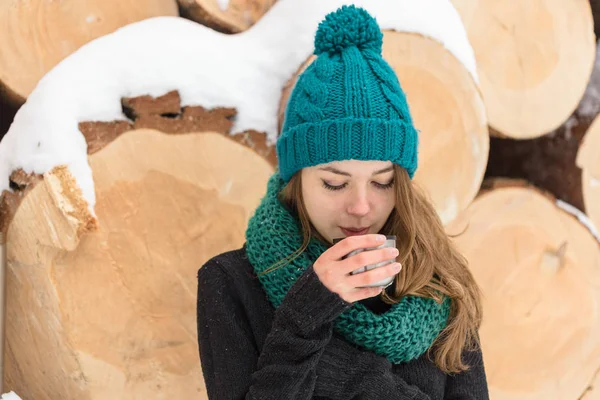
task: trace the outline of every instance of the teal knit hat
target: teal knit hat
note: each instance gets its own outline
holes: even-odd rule
[[[412,179],[417,168],[418,134],[413,124],[406,98],[395,73],[382,56],[382,33],[375,19],[364,10],[351,5],[342,7],[328,15],[319,25],[314,42],[316,58],[298,78],[288,102],[281,135],[277,143],[277,153],[281,177],[286,183],[300,169],[311,166],[350,159],[391,161],[405,168]]]

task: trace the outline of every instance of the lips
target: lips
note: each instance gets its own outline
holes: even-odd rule
[[[340,227],[345,236],[354,236],[367,234],[369,230],[369,227],[347,227],[349,228]]]

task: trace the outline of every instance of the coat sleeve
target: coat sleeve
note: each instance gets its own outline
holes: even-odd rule
[[[351,305],[327,289],[320,281],[311,267],[297,280],[275,312],[271,329],[260,352],[257,347],[244,309],[231,281],[225,270],[216,262],[210,261],[198,272],[197,324],[201,364],[209,400],[252,399],[275,399],[306,400],[312,398],[316,379],[316,366],[325,347],[331,338],[333,327],[333,320]]]
[[[481,348],[478,346],[476,349],[464,352],[463,357],[464,362],[470,366],[468,370],[457,374],[449,375],[446,384],[444,400],[489,400],[487,380]]]

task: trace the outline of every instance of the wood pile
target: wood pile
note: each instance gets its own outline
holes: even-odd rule
[[[425,187],[448,231],[467,258],[484,295],[483,351],[492,399],[600,399],[600,248],[600,65],[593,20],[600,6],[588,0],[542,0],[531,2],[499,2],[491,0],[451,0],[477,61],[476,73],[444,42],[422,33],[385,27],[383,54],[400,79],[420,134],[421,146],[415,184]],[[87,399],[207,398],[198,356],[195,311],[197,269],[213,255],[242,246],[247,221],[264,194],[266,182],[277,166],[275,144],[261,126],[236,129],[242,111],[234,106],[237,93],[231,93],[231,104],[189,104],[185,88],[172,88],[158,95],[149,90],[113,99],[124,118],[111,120],[78,119],[77,125],[86,149],[96,200],[92,212],[81,186],[68,165],[56,165],[40,173],[15,167],[10,173],[10,188],[0,196],[0,244],[4,305],[3,391],[15,390],[24,400]],[[0,5],[0,98],[6,128],[46,74],[85,45],[128,24],[155,16],[180,16],[219,35],[262,49],[258,32],[275,19],[279,7],[321,7],[330,1],[332,11],[342,0],[231,0],[167,0],[75,2],[36,1],[36,6]],[[299,74],[315,59],[308,53],[289,71],[272,71],[274,63],[263,66],[269,74],[283,76],[278,99],[271,111],[275,129],[280,129],[290,93]],[[280,55],[263,51],[260,55],[284,59],[294,50],[286,47]],[[251,76],[251,66],[240,61],[239,72]],[[26,30],[15,26],[22,20],[30,21]]]

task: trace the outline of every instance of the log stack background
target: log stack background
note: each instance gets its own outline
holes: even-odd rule
[[[481,331],[491,399],[600,399],[600,236],[600,87],[600,65],[597,54],[600,2],[593,0],[541,0],[534,2],[453,0],[474,48],[480,81],[476,82],[458,60],[435,41],[417,34],[385,31],[384,56],[393,65],[405,89],[424,142],[416,182],[427,189],[447,227],[470,262],[474,274],[483,289],[485,318]],[[59,166],[41,176],[17,169],[11,177],[13,191],[3,193],[0,204],[0,239],[6,291],[3,391],[15,390],[24,399],[79,399],[206,398],[195,334],[195,273],[200,265],[215,254],[241,246],[246,223],[277,163],[273,145],[258,131],[231,132],[235,108],[182,107],[177,91],[154,97],[122,98],[123,111],[130,121],[79,121],[79,128],[87,142],[97,199],[95,216],[88,212],[69,171]],[[180,15],[219,32],[237,34],[257,25],[276,1],[171,0],[64,2],[11,0],[0,5],[0,101],[0,138],[8,130],[14,114],[43,75],[83,44],[134,21],[160,15]],[[279,124],[296,77],[311,61],[309,57],[281,90]]]

